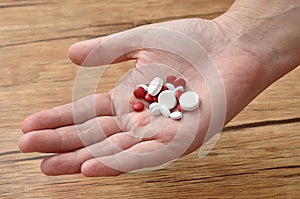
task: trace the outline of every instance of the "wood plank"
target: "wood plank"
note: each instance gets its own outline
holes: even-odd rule
[[[38,170],[40,159],[34,160],[29,158],[38,157],[42,154],[1,154],[0,174],[1,178],[0,192],[4,197],[13,198],[23,198],[27,197],[34,198],[48,197],[53,198],[72,198],[81,197],[92,198],[97,196],[103,198],[176,198],[231,198],[235,197],[242,198],[297,198],[300,192],[300,150],[298,145],[300,141],[299,128],[300,122],[282,125],[273,125],[229,131],[222,134],[220,139],[209,155],[202,159],[198,158],[197,152],[180,159],[168,167],[160,171],[141,174],[127,174],[114,178],[82,178],[81,175],[50,177],[43,176]]]
[[[99,1],[94,0],[82,1],[71,1],[73,0],[61,1],[55,0],[50,2],[44,1],[34,1],[28,4],[33,6],[13,7],[1,8],[1,17],[6,20],[1,20],[0,29],[1,33],[0,37],[1,43],[0,47],[4,47],[14,45],[20,45],[32,42],[37,42],[52,39],[56,39],[84,37],[94,37],[115,32],[116,31],[109,31],[109,26],[127,26],[122,29],[128,29],[128,26],[132,27],[153,22],[164,21],[177,18],[196,17],[200,16],[210,18],[221,14],[230,6],[233,0],[221,1],[195,0],[181,1],[167,0],[163,1],[151,0],[137,1],[133,3],[129,3],[125,1],[119,0],[112,2],[107,0]],[[16,3],[14,0],[7,5],[24,5],[24,3]],[[31,13],[26,15],[17,13]]]
[[[120,0],[113,1],[81,0],[52,1],[36,0],[6,0],[0,2],[0,66],[0,194],[1,198],[120,198],[202,198],[206,197],[219,198],[271,198],[296,198],[299,194],[300,175],[299,142],[300,92],[299,83],[300,71],[299,67],[266,90],[232,121],[211,153],[203,159],[198,159],[197,152],[185,157],[159,172],[136,175],[127,174],[116,178],[84,178],[80,175],[51,177],[43,176],[38,169],[43,154],[22,154],[18,152],[17,141],[21,134],[20,123],[28,115],[37,111],[71,102],[73,85],[78,68],[67,59],[67,48],[75,42],[121,31],[144,24],[188,17],[212,18],[222,13],[229,7],[233,0],[190,0],[184,1],[166,0],[162,1],[148,0],[132,2]],[[122,75],[133,66],[135,62],[129,62],[108,68],[102,80],[106,84],[98,88],[99,93],[112,88]]]

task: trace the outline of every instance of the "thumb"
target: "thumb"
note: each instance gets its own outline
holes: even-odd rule
[[[78,65],[85,66],[96,66],[108,64],[121,62],[133,59],[136,59],[135,55],[137,50],[132,48],[138,48],[138,43],[142,40],[138,30],[134,29],[129,30],[98,38],[84,41],[76,43],[70,46],[68,53],[68,55],[72,62]]]

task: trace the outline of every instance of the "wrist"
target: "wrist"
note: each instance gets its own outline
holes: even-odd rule
[[[229,43],[235,43],[242,49],[247,51],[255,57],[265,72],[264,76],[269,83],[272,83],[296,67],[300,64],[300,26],[297,25],[300,20],[300,2],[296,0],[288,2],[286,1],[253,1],[237,0],[227,12],[214,20],[220,27],[224,33],[225,40]]]

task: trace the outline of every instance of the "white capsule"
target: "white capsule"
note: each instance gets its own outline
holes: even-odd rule
[[[150,113],[155,116],[158,116],[162,114],[161,109],[161,107],[159,106],[157,107],[155,107],[150,110]]]
[[[154,102],[150,104],[149,106],[150,112],[153,108],[157,107],[160,107],[160,104],[158,102]]]
[[[177,119],[175,120],[180,119],[181,119],[183,115],[182,116],[182,112],[176,111],[174,112],[173,112],[168,116],[172,119]]]
[[[148,87],[148,95],[149,93],[152,97],[153,96],[157,95],[160,91],[163,85],[163,80],[160,78],[159,77],[155,77],[150,83]]]
[[[167,90],[175,91],[175,86],[174,85],[170,83],[166,83],[165,86],[169,89]]]
[[[183,86],[177,86],[175,90],[175,92],[179,90],[181,90],[183,93],[184,89]]]
[[[160,107],[161,114],[165,117],[169,117],[170,113],[170,111],[166,106],[162,105]]]

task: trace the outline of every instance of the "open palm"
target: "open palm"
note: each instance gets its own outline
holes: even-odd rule
[[[81,173],[86,176],[111,176],[139,169],[158,166],[192,152],[200,147],[208,133],[215,133],[245,107],[267,84],[253,86],[257,81],[256,77],[259,72],[258,61],[246,50],[241,50],[239,43],[229,42],[224,38],[224,34],[215,21],[195,19],[172,21],[138,28],[101,38],[78,43],[71,47],[69,55],[74,63],[84,66],[93,66],[125,61],[131,59],[137,59],[136,67],[120,81],[118,85],[109,93],[91,95],[72,103],[33,114],[24,120],[22,127],[24,133],[19,142],[20,149],[25,152],[35,152],[58,153],[45,159],[42,163],[42,171],[48,175],[55,175]],[[158,76],[164,79],[169,73],[187,80],[187,89],[197,92],[201,100],[200,108],[191,112],[184,112],[182,120],[178,121],[169,118],[151,116],[147,107],[143,112],[134,112],[131,108],[131,104],[139,99],[133,98],[132,91],[137,84],[150,82],[154,77]],[[214,108],[221,105],[225,105],[214,112]],[[214,100],[218,96],[223,99]]]

